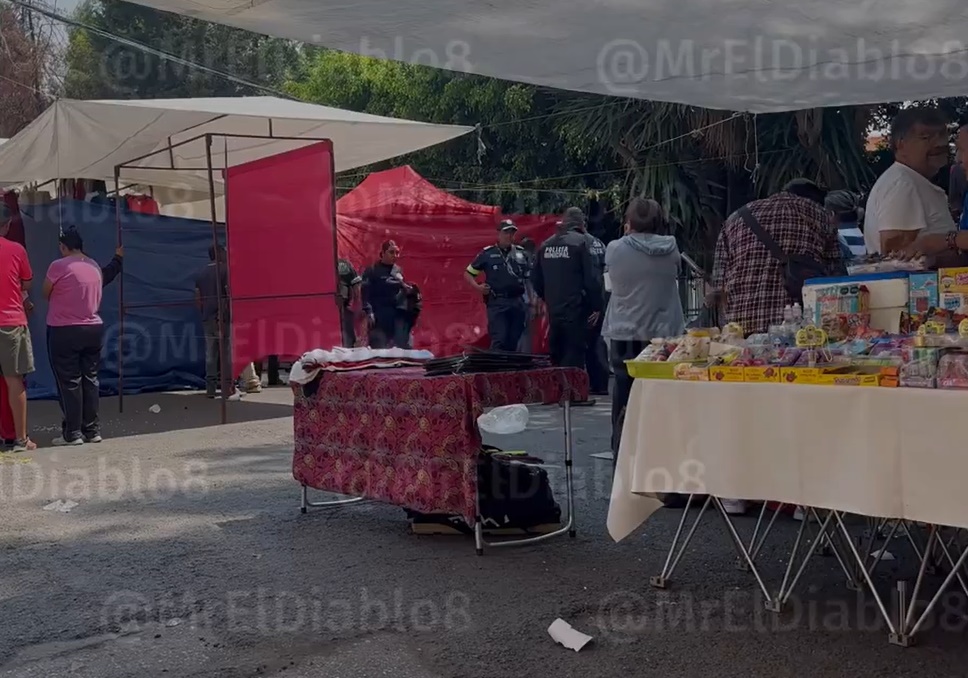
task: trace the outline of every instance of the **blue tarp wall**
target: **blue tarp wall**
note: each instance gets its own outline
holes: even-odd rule
[[[208,251],[213,239],[209,222],[135,213],[124,210],[121,215],[124,250],[123,286],[125,303],[123,381],[125,393],[204,387],[204,341],[200,319],[194,304],[194,281],[198,272],[209,262]],[[116,250],[117,230],[114,205],[61,200],[43,205],[22,206],[26,247],[35,278],[30,296],[36,307],[29,320],[37,369],[27,380],[28,398],[56,398],[56,392],[46,348],[46,305],[41,288],[49,264],[59,256],[58,237],[62,227],[76,226],[84,241],[84,252],[104,266]],[[119,293],[121,277],[105,288],[100,313],[104,321],[105,334],[100,377],[101,395],[116,395],[118,390]]]

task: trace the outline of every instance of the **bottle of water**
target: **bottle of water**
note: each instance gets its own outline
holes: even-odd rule
[[[793,317],[793,321],[795,325],[797,330],[802,329],[805,325],[805,320],[802,308],[799,303],[794,303],[792,311]]]
[[[794,323],[794,307],[788,304],[784,309],[782,326],[783,330],[783,338],[784,346],[789,347],[795,345],[795,339],[796,329]]]

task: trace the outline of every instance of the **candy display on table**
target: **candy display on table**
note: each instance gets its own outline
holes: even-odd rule
[[[956,316],[968,317],[968,268],[947,268],[938,270],[939,304],[941,308],[952,313]]]
[[[968,350],[960,349],[944,349],[937,365],[937,387],[945,389],[961,389],[968,388]]]
[[[832,341],[823,328],[802,322],[798,309],[790,306],[784,314],[784,322],[771,327],[768,333],[742,338],[742,329],[734,325],[718,328],[695,329],[680,337],[654,339],[635,360],[627,361],[630,374],[635,378],[668,379],[722,383],[769,383],[962,389],[968,387],[968,319],[961,320],[956,333],[950,332],[948,322],[933,320],[923,324],[914,334],[892,335],[861,325],[850,327],[844,340]]]

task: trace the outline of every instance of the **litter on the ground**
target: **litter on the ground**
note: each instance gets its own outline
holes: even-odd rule
[[[71,510],[79,505],[78,503],[70,500],[57,500],[43,507],[43,510],[48,511],[55,511],[65,513],[69,513]]]
[[[894,555],[887,550],[881,549],[882,550],[877,550],[871,553],[871,557],[875,559],[886,561],[891,561],[895,560]]]
[[[564,646],[577,652],[581,650],[588,642],[592,640],[592,636],[587,635],[576,630],[569,624],[560,618],[557,618],[549,627],[548,632],[554,641]]]
[[[161,412],[161,408],[158,404],[154,404],[148,408],[148,411],[152,413],[157,414]]]

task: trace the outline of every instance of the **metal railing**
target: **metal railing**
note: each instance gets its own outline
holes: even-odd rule
[[[679,279],[679,294],[687,324],[696,320],[704,308],[706,295],[712,281],[709,276],[689,255],[682,253],[681,257],[683,266]]]

